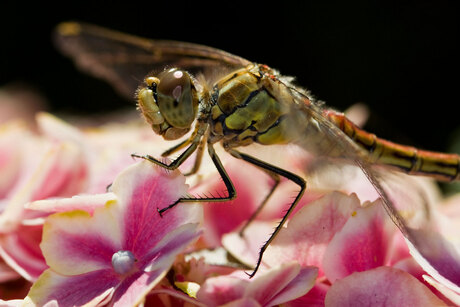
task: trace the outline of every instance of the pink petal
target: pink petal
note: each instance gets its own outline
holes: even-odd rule
[[[113,153],[111,151],[110,155],[104,155],[103,163],[97,163],[93,168],[93,176],[89,179],[91,180],[86,191],[86,192],[91,194],[102,193],[107,192],[108,187],[118,175],[121,172],[130,165],[137,163],[132,158],[130,154],[136,151],[132,150],[131,152],[123,150],[123,151],[115,149]]]
[[[48,167],[41,177],[41,181],[37,182],[30,200],[36,200],[56,196],[72,196],[82,191],[85,186],[88,172],[86,162],[82,155],[81,150],[71,143],[64,143],[55,149],[57,152],[55,153],[54,160]]]
[[[6,198],[10,193],[20,176],[23,144],[29,136],[23,127],[16,123],[8,125],[2,125],[0,132],[0,173],[2,174],[0,177],[0,199]]]
[[[411,254],[420,266],[438,282],[455,292],[460,294],[460,255],[456,246],[455,246],[444,238],[440,233],[427,229],[413,230],[412,228],[411,232],[412,240],[417,243],[416,248],[412,242],[407,241],[409,248]]]
[[[158,208],[163,208],[186,196],[185,178],[178,172],[168,172],[147,161],[143,161],[129,167],[117,177],[112,186],[113,191],[117,196],[119,204],[118,209],[118,215],[123,232],[123,249],[131,251],[139,259],[158,243],[162,240],[164,236],[181,225],[189,223],[199,223],[202,219],[201,205],[180,204],[161,215],[157,212]]]
[[[262,306],[271,306],[283,303],[301,296],[308,292],[313,287],[317,274],[317,268],[307,268],[302,270],[297,263],[293,262],[281,265],[270,269],[262,273],[258,273],[252,280],[240,271],[230,275],[208,278],[197,293],[197,299],[201,302],[209,306],[216,306],[229,304],[232,306],[244,298],[251,298],[256,301]]]
[[[312,289],[308,293],[303,296],[285,303],[286,306],[291,307],[301,307],[305,306],[314,307],[324,307],[324,305],[326,294],[330,286],[323,283],[316,283]]]
[[[222,238],[222,244],[229,253],[234,257],[244,264],[248,265],[250,267],[254,267],[258,259],[261,246],[269,237],[277,223],[257,221],[258,220],[251,222],[242,237],[236,231],[225,235]]]
[[[454,292],[440,284],[427,275],[425,271],[421,267],[415,260],[413,257],[409,257],[394,264],[393,267],[404,271],[410,274],[418,279],[422,283],[429,288],[429,290],[435,294],[439,298],[444,301],[448,304],[452,301],[452,294]],[[450,301],[446,298],[446,297],[450,297]],[[460,295],[457,295],[459,299]]]
[[[136,306],[140,304],[151,290],[163,279],[167,272],[167,269],[162,268],[157,270],[149,272],[138,272],[124,279],[116,289],[112,298],[112,302],[114,307]]]
[[[445,215],[453,218],[453,220],[457,220],[460,219],[460,194],[457,193],[445,199],[442,205],[439,209]]]
[[[241,279],[241,278],[230,275],[226,276],[220,276],[207,279],[201,287],[197,294],[197,299],[208,306],[217,306],[225,304],[239,299],[243,297],[246,288],[249,282]]]
[[[20,278],[20,275],[9,266],[5,263],[0,261],[0,283],[3,283],[12,280]]]
[[[160,206],[172,203],[185,192],[184,178],[177,173],[170,175],[147,161],[131,166],[118,176],[113,185],[114,193],[117,197],[118,203],[108,202],[105,207],[96,208],[93,216],[83,211],[77,211],[61,213],[49,217],[44,227],[43,241],[41,246],[49,265],[57,272],[67,275],[80,274],[107,267],[111,265],[111,257],[117,250],[129,250],[135,255],[136,259],[140,259],[168,233],[181,223],[196,222],[200,220],[201,212],[196,205],[181,205],[167,212],[163,218],[156,212],[156,205]],[[98,197],[97,202],[107,200],[103,197]],[[88,197],[81,197],[77,200],[85,201]],[[79,206],[74,202],[70,203],[74,206]],[[131,196],[129,190],[134,190]],[[128,195],[133,198],[127,200]],[[120,226],[120,221],[125,223]]]
[[[368,119],[370,114],[370,110],[369,109],[365,104],[361,103],[355,103],[346,109],[344,113],[346,114],[347,118],[351,120],[353,123],[359,127],[361,127],[366,123]]]
[[[368,271],[355,273],[335,282],[328,291],[326,296],[325,305],[328,306],[447,306],[414,277],[407,273],[390,267],[380,267]]]
[[[155,206],[165,206],[177,200],[186,189],[183,176],[176,172],[168,173],[148,162],[144,161],[130,166],[115,179],[113,186],[115,200],[109,199],[105,205],[94,209],[93,215],[84,211],[74,211],[52,214],[44,224],[43,240],[41,245],[48,263],[53,271],[79,282],[80,276],[93,276],[93,272],[108,271],[113,275],[117,285],[112,298],[112,304],[118,306],[129,306],[139,304],[147,294],[164,276],[172,264],[176,256],[180,252],[199,236],[198,226],[202,218],[201,206],[197,204],[180,205],[168,211],[161,218]],[[45,286],[40,294],[48,299],[54,294],[46,293],[50,288]],[[93,291],[89,295],[85,293],[85,301],[93,295],[102,295]],[[58,303],[61,298],[65,302],[65,298],[59,296]],[[105,281],[113,287],[111,281]]]
[[[388,256],[386,265],[392,266],[396,263],[400,261],[408,258],[412,258],[410,254],[409,249],[407,245],[406,240],[403,234],[399,231],[395,231],[392,239],[390,245],[391,247],[388,254],[386,255]]]
[[[38,160],[22,177],[16,188],[14,193],[8,201],[5,211],[0,216],[0,229],[5,233],[13,231],[27,212],[24,208],[24,204],[34,200],[42,199],[50,197],[58,197],[71,196],[80,192],[84,186],[86,181],[86,165],[81,155],[81,151],[73,144],[69,143],[53,144],[46,143],[41,145],[46,148],[43,153],[38,153],[34,158]],[[29,167],[27,164],[23,167]]]
[[[21,299],[17,299],[13,300],[5,301],[1,299],[0,300],[0,306],[5,307],[17,307],[24,306],[23,304],[23,300]]]
[[[318,268],[314,267],[301,268],[301,269],[298,275],[285,286],[283,290],[276,295],[270,302],[271,305],[276,305],[284,303],[300,297],[304,295],[310,291],[314,287],[317,275],[318,275]]]
[[[41,239],[41,227],[21,225],[21,222],[26,223],[24,218],[34,218],[41,215],[24,209],[24,204],[34,199],[45,197],[70,195],[80,191],[84,183],[85,177],[85,167],[79,149],[75,145],[68,143],[54,144],[46,140],[40,141],[34,139],[27,144],[30,148],[27,152],[34,152],[33,157],[22,162],[25,170],[22,175],[10,198],[4,212],[0,215],[0,227],[2,234],[0,240],[2,255],[7,262],[28,280],[36,279],[43,270],[47,267],[42,256],[38,245]],[[32,149],[32,145],[40,146]],[[35,160],[31,164],[29,160]]]
[[[236,300],[224,305],[221,306],[223,307],[257,307],[264,306],[262,305],[252,298],[246,297]]]
[[[25,207],[27,209],[46,212],[49,213],[63,212],[75,210],[83,210],[91,214],[93,213],[96,208],[103,207],[107,202],[116,200],[116,197],[114,193],[103,193],[105,194],[87,195],[77,195],[70,198],[49,199],[45,200],[39,200],[26,204]]]
[[[459,198],[453,197],[440,206],[430,208],[432,214],[430,220],[423,220],[423,228],[419,227],[420,222],[408,230],[408,235],[406,241],[411,254],[420,266],[438,282],[453,291],[460,294],[460,236],[457,235],[460,231]],[[426,211],[420,211],[425,215]]]
[[[198,229],[198,224],[193,224],[189,223],[184,225],[180,226],[164,236],[161,241],[156,244],[154,248],[147,252],[143,258],[139,259],[139,265],[146,271],[162,270],[165,271],[169,269],[173,263],[178,253],[184,250],[189,245],[198,238],[201,233]]]
[[[355,215],[351,216],[342,229],[336,233],[328,246],[324,255],[323,266],[324,271],[329,281],[333,282],[337,279],[340,279],[354,272],[365,271],[385,264],[387,256],[390,237],[393,233],[385,229],[385,220],[386,216],[381,205],[380,200],[364,208],[357,209]]]
[[[297,263],[294,262],[288,263],[273,268],[262,273],[252,280],[246,289],[245,296],[252,297],[254,298],[263,305],[267,304],[273,300],[276,295],[280,294],[283,290],[300,272],[300,267]],[[302,291],[299,296],[294,290],[294,295],[291,299],[298,297],[306,293],[311,288],[308,282],[304,287],[305,291],[299,290]]]
[[[336,232],[340,230],[356,209],[360,206],[359,201],[355,195],[348,196],[337,192],[333,192],[319,199],[304,207],[295,214],[289,222],[286,228],[282,229],[271,245],[267,249],[263,261],[267,264],[272,266],[281,263],[294,260],[299,262],[303,266],[308,266],[312,265],[320,268],[319,275],[323,275],[322,268],[322,260],[328,243],[332,239]]]
[[[98,270],[76,276],[63,276],[58,274],[51,270],[46,270],[32,287],[28,295],[25,299],[26,304],[35,304],[32,306],[43,306],[54,301],[60,306],[81,306],[85,304],[95,306],[99,303],[106,300],[108,296],[112,295],[114,288],[119,282],[118,276],[111,270]]]
[[[41,248],[48,264],[55,271],[64,275],[75,275],[90,272],[95,270],[111,268],[111,260],[112,256],[116,251],[121,250],[121,234],[116,216],[117,209],[115,203],[110,203],[106,207],[96,209],[92,217],[87,212],[81,211],[74,211],[54,214],[48,218],[43,228],[43,239],[41,244]]]
[[[187,302],[193,306],[204,307],[208,306],[199,302],[194,298],[191,297],[180,290],[176,290],[172,288],[168,288],[160,286],[158,286],[151,291],[144,302],[144,306],[148,307],[167,306],[188,306]]]
[[[42,226],[26,226],[20,225],[15,232],[0,237],[0,254],[7,264],[27,280],[32,281],[36,280],[41,273],[48,267],[46,263],[39,246],[42,236]]]
[[[441,295],[442,296],[437,296],[445,300],[447,304],[452,305],[454,304],[460,306],[460,293],[454,291],[445,286],[434,279],[427,275],[422,276],[427,283],[428,283],[438,291]]]
[[[356,194],[359,199],[363,202],[368,201],[374,201],[379,198],[379,195],[373,187],[361,169],[355,165],[336,163],[326,163],[326,165],[321,165],[325,162],[320,160],[318,169],[313,169],[313,172],[309,171],[308,176],[311,172],[313,176],[309,182],[313,182],[314,186],[326,191],[341,191],[347,194]],[[310,167],[315,166],[315,160],[312,161]]]
[[[70,141],[75,144],[82,145],[84,136],[82,132],[76,127],[53,115],[45,112],[41,112],[36,115],[36,119],[38,127],[41,133],[48,138],[60,142],[66,142]]]

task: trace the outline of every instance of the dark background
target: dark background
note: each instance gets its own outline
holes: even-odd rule
[[[336,1],[289,1],[261,2],[217,1],[210,5],[194,1],[183,2],[171,1],[141,1],[118,4],[100,1],[77,6],[64,1],[62,6],[47,7],[40,3],[11,5],[3,3],[0,21],[0,87],[17,81],[33,87],[49,100],[51,111],[75,114],[94,114],[128,106],[127,102],[117,96],[107,84],[77,71],[70,60],[60,55],[53,46],[50,33],[56,24],[62,21],[73,20],[89,22],[145,37],[188,41],[209,45],[276,68],[284,74],[297,76],[297,82],[311,90],[314,95],[336,109],[343,110],[357,102],[365,102],[370,108],[372,114],[367,128],[380,136],[434,150],[446,150],[450,134],[460,126],[458,89],[459,85],[458,36],[459,12],[455,1],[352,1]]]

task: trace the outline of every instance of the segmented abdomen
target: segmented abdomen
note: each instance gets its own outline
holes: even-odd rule
[[[418,149],[414,147],[402,145],[379,138],[374,134],[365,131],[354,124],[342,114],[328,110],[323,113],[328,118],[351,139],[368,153],[368,158],[370,163],[377,163],[392,167],[409,174],[429,176],[442,181],[453,181],[460,180],[460,156],[455,154],[450,154],[427,151]]]

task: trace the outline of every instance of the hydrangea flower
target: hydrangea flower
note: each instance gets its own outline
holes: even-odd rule
[[[185,178],[177,172],[168,173],[147,162],[142,162],[128,168],[117,177],[112,185],[113,193],[108,193],[112,199],[99,204],[93,204],[95,207],[92,213],[80,210],[57,213],[47,218],[44,225],[41,249],[50,268],[43,273],[31,289],[25,303],[41,306],[54,301],[60,306],[95,305],[110,301],[113,306],[134,306],[140,303],[144,297],[165,275],[178,253],[199,237],[200,233],[198,227],[202,218],[201,207],[197,205],[179,206],[167,212],[163,219],[156,210],[168,205],[186,193]],[[54,206],[59,206],[59,201],[53,201]],[[84,202],[86,197],[80,197],[79,201]]]
[[[298,187],[283,179],[265,207],[241,236],[237,234],[269,191],[274,181],[266,173],[231,157],[215,146],[238,192],[238,198],[231,202],[204,204],[204,231],[200,233],[201,206],[181,203],[161,218],[155,209],[169,204],[186,193],[184,178],[176,172],[169,174],[146,162],[127,167],[134,163],[130,153],[147,153],[157,157],[173,144],[161,141],[145,124],[130,120],[79,129],[42,113],[37,121],[40,133],[34,135],[23,125],[7,124],[0,128],[0,212],[0,254],[5,260],[0,266],[0,295],[2,299],[21,298],[0,303],[7,306],[55,304],[60,305],[131,305],[143,302],[144,306],[241,306],[267,306],[279,304],[286,306],[339,306],[357,302],[378,304],[383,301],[399,304],[460,305],[458,263],[460,200],[453,198],[446,205],[430,207],[432,224],[428,233],[414,229],[413,238],[420,239],[414,246],[407,242],[383,210],[377,194],[362,174],[350,168],[342,168],[339,175],[322,171],[312,172],[311,158],[293,147],[261,146],[247,149],[248,153],[305,176],[309,187],[288,222],[266,251],[259,271],[251,280],[244,274],[241,263],[254,266],[261,244],[266,241]],[[192,195],[225,193],[223,184],[206,154],[199,175],[186,178]],[[14,292],[7,280],[18,277],[18,273],[35,284],[24,301],[24,284],[16,296],[5,294]],[[429,183],[421,188],[434,205],[443,202]],[[404,211],[416,223],[424,220],[422,211]],[[217,264],[203,252],[223,252]],[[222,246],[242,263],[230,262]],[[193,164],[193,157],[180,168],[186,173]],[[112,192],[106,192],[107,186],[113,182]]]
[[[356,195],[348,195],[336,192],[332,192],[302,207],[292,218],[268,248],[263,259],[262,270],[290,261],[297,261],[302,267],[315,266],[319,268],[319,275],[316,286],[303,297],[293,301],[291,306],[300,306],[304,304],[314,305],[341,306],[340,295],[350,296],[349,302],[359,301],[376,303],[392,299],[395,305],[410,305],[414,302],[420,303],[427,299],[426,307],[434,302],[440,306],[445,304],[443,300],[449,302],[445,295],[433,290],[428,283],[424,281],[420,269],[412,257],[402,235],[388,218],[379,200],[372,203],[361,204]],[[258,222],[249,227],[247,231],[250,235],[243,240],[236,232],[224,236],[223,242],[227,249],[236,257],[248,264],[254,264],[258,255],[258,248],[262,243],[263,235],[254,235],[258,233],[266,233],[272,223]],[[394,286],[405,281],[414,286],[409,290]],[[380,293],[378,299],[374,300],[377,291],[384,286],[387,290]],[[356,290],[354,298],[350,292],[350,287]],[[373,280],[374,284],[368,284],[367,279]],[[333,294],[335,299],[328,299]],[[335,282],[341,282],[335,287]],[[364,291],[368,286],[369,292]],[[357,274],[363,271],[363,275]],[[434,293],[438,294],[439,298]]]
[[[68,197],[82,193],[102,193],[120,171],[134,162],[129,153],[141,150],[152,150],[155,146],[155,135],[145,129],[138,129],[139,125],[127,123],[122,125],[111,124],[109,129],[102,125],[96,129],[81,130],[47,113],[38,113],[36,117],[37,132],[30,130],[26,124],[18,120],[5,123],[0,129],[0,167],[1,171],[0,182],[0,257],[19,274],[6,276],[10,279],[19,275],[33,282],[47,267],[39,246],[42,235],[42,226],[44,218],[52,212],[41,206],[38,211],[28,209],[26,204],[32,201],[49,198]]]
[[[26,279],[32,281],[36,279],[47,267],[38,245],[41,239],[42,219],[47,214],[34,212],[25,209],[24,205],[31,201],[52,197],[68,197],[78,193],[83,189],[87,181],[87,168],[80,148],[70,141],[58,140],[43,136],[33,136],[24,126],[17,124],[9,124],[6,129],[0,132],[0,163],[6,171],[6,177],[9,181],[3,180],[3,185],[0,189],[4,191],[2,200],[3,206],[0,216],[0,255],[4,261]]]
[[[317,269],[312,267],[301,269],[299,264],[295,262],[280,265],[264,272],[249,280],[246,274],[240,271],[231,274],[207,279],[201,287],[197,294],[197,299],[207,306],[272,306],[284,303],[301,296],[307,293],[314,285],[317,274]]]

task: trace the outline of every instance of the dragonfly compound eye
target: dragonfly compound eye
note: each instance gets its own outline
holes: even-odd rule
[[[157,90],[158,102],[158,106],[166,121],[174,127],[179,128],[189,128],[195,119],[198,103],[197,94],[190,75],[184,71],[176,69],[171,69],[165,71],[159,75],[159,82]]]
[[[197,113],[198,101],[198,97],[190,75],[184,71],[176,69],[170,69],[163,72],[156,77],[148,77],[145,79],[146,87],[139,90],[137,94],[139,108],[142,112],[148,123],[151,124],[154,131],[169,140],[179,138],[189,131]]]

